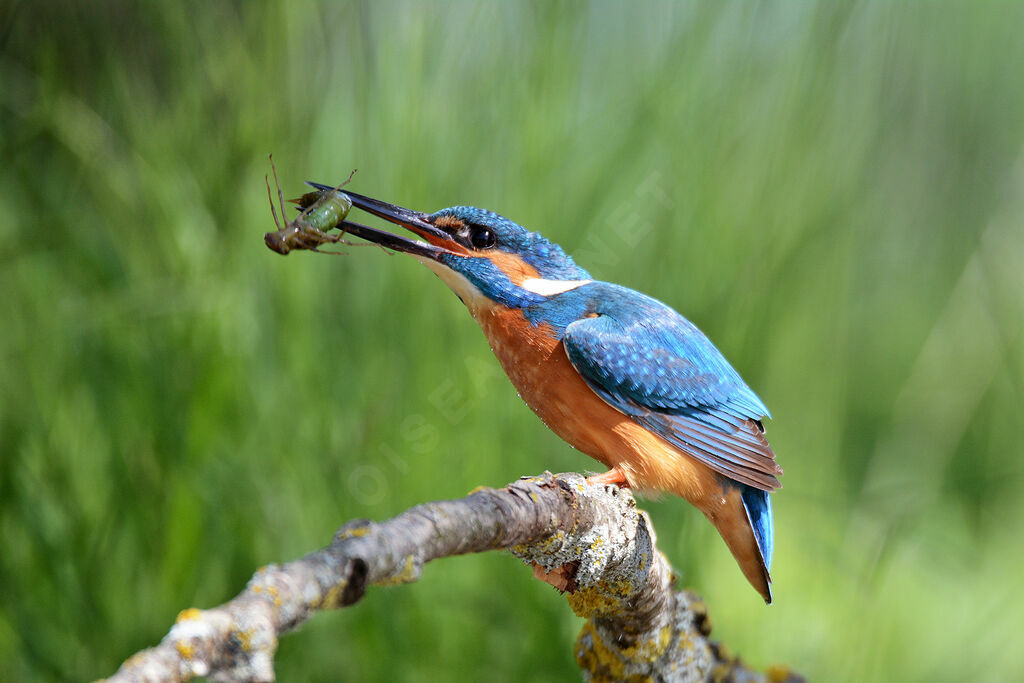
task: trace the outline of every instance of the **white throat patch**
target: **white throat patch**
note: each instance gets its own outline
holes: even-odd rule
[[[432,259],[426,257],[416,256],[418,260],[440,277],[459,297],[469,309],[474,316],[490,307],[492,303],[476,286],[460,273]],[[539,278],[528,278],[518,285],[533,293],[545,296],[552,296],[572,290],[592,282],[592,280],[555,280]]]
[[[440,279],[454,291],[474,315],[481,306],[489,302],[480,290],[461,274],[430,258],[415,256],[418,260],[439,276]]]
[[[590,283],[593,280],[555,280],[539,278],[528,278],[522,282],[520,286],[525,289],[534,293],[544,296],[551,296],[569,291]]]

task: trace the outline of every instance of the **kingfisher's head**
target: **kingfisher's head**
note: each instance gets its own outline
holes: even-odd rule
[[[478,208],[459,206],[448,208],[429,214],[410,210],[346,191],[354,206],[408,229],[423,240],[412,240],[362,225],[346,221],[343,226],[346,232],[393,250],[411,254],[430,268],[455,292],[474,314],[485,304],[494,303],[513,308],[524,308],[538,304],[553,296],[590,282],[590,275],[576,264],[558,245],[493,212]],[[329,186],[313,185],[318,188],[334,189]]]

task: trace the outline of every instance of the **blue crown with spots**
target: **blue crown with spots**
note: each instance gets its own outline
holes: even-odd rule
[[[538,233],[529,231],[516,223],[494,212],[480,208],[464,206],[456,206],[441,210],[432,215],[434,219],[444,216],[455,218],[468,225],[475,225],[488,228],[494,233],[496,240],[496,248],[519,255],[525,262],[537,269],[541,276],[550,279],[573,280],[590,279],[589,273],[575,264],[572,258],[558,245],[551,242]]]

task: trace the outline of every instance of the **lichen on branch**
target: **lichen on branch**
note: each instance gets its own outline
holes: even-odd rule
[[[572,610],[587,619],[576,645],[576,657],[587,680],[706,680],[714,674],[722,680],[766,681],[765,675],[743,668],[739,660],[722,656],[723,649],[708,641],[709,623],[701,603],[691,594],[674,590],[674,576],[665,557],[656,549],[653,528],[627,489],[587,483],[580,474],[545,474],[516,481],[501,489],[480,489],[462,499],[421,504],[385,522],[353,521],[340,528],[329,546],[289,563],[260,568],[240,595],[215,609],[185,609],[160,644],[131,656],[109,681],[183,681],[202,676],[221,681],[273,681],[273,660],[279,637],[322,610],[348,606],[362,599],[368,586],[391,586],[418,580],[425,564],[438,558],[507,548],[533,568],[536,576],[566,593]],[[771,680],[800,680],[775,676]]]

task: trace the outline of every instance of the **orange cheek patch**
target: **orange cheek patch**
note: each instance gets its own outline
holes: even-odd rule
[[[495,251],[486,255],[500,270],[506,274],[512,282],[518,286],[528,279],[535,279],[540,277],[539,272],[532,266],[524,261],[519,257],[505,252]]]

